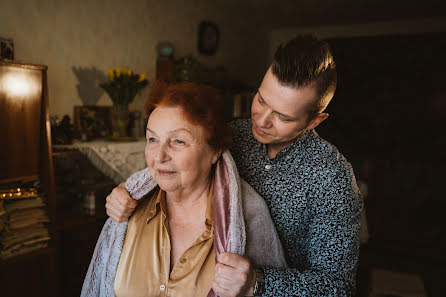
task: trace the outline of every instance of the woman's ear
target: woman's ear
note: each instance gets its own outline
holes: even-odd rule
[[[214,152],[214,154],[212,158],[212,164],[215,164],[220,157],[222,153],[222,150],[217,150],[219,151]]]

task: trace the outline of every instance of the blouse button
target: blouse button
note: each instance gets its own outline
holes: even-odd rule
[[[185,258],[181,258],[180,261],[181,264],[183,264],[187,261],[186,260]]]
[[[164,291],[166,287],[163,283],[160,287],[160,290],[163,291]]]
[[[271,168],[271,166],[272,165],[269,164],[265,165],[265,169],[268,170],[272,169]]]

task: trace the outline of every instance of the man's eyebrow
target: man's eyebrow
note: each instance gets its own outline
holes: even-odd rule
[[[293,119],[293,117],[286,114],[284,114],[280,112],[273,110],[273,112],[281,116],[289,119]],[[264,98],[261,94],[259,89],[258,88],[258,93],[260,98],[264,101],[265,101]],[[269,105],[265,102],[263,102],[267,105]]]

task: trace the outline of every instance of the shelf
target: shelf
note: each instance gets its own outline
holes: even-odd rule
[[[58,155],[63,155],[73,153],[79,152],[79,150],[75,149],[71,149],[55,150],[57,149],[53,147],[53,157],[60,156]]]
[[[7,266],[11,264],[20,262],[27,261],[36,257],[40,257],[44,256],[55,255],[56,249],[53,245],[51,240],[48,247],[36,250],[23,254],[18,255],[14,257],[4,260],[0,260],[0,268],[3,266]]]

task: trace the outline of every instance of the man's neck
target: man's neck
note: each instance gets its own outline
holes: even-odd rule
[[[276,143],[272,143],[267,145],[267,150],[269,158],[271,159],[275,158],[278,153],[283,150],[289,146],[305,133],[308,130],[304,130],[303,132],[293,139],[289,141],[285,142]]]

